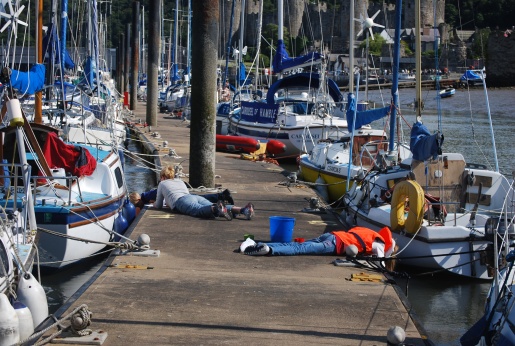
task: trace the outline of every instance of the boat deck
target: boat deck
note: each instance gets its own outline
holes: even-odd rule
[[[277,215],[296,218],[294,237],[313,238],[328,230],[342,229],[333,214],[309,213],[301,211],[309,206],[308,200],[316,194],[309,188],[284,184],[287,173],[274,164],[241,160],[238,154],[216,153],[216,183],[231,190],[237,206],[242,206],[251,200],[255,205],[256,217],[250,221],[240,218],[229,221],[222,219],[205,220],[177,214],[167,210],[144,209],[129,230],[131,240],[144,233],[150,235],[150,249],[159,250],[158,257],[145,257],[130,255],[112,255],[98,273],[56,313],[56,317],[65,316],[84,303],[93,314],[90,328],[107,336],[103,345],[243,345],[386,345],[387,330],[396,324],[406,331],[406,345],[427,345],[431,344],[399,290],[382,277],[379,282],[371,281],[378,273],[355,267],[332,265],[337,256],[258,257],[246,256],[236,251],[246,234],[251,234],[259,241],[269,241],[269,216]],[[148,151],[161,153],[162,164],[182,162],[185,174],[189,169],[189,132],[188,123],[179,119],[159,114],[157,131],[160,137],[153,136],[148,128],[136,127],[140,137],[149,142]],[[145,105],[140,103],[133,120],[145,122]],[[172,147],[181,158],[175,160],[167,155]],[[363,281],[351,280],[352,275],[360,275]],[[170,145],[166,148],[160,147],[165,139]]]

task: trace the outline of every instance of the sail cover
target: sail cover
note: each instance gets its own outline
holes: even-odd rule
[[[290,58],[286,50],[283,40],[278,40],[277,50],[272,62],[273,72],[275,73],[279,73],[286,69],[290,69],[299,66],[314,63],[320,61],[322,56],[319,52],[311,52],[305,55],[298,57],[294,58]]]
[[[425,125],[420,122],[416,122],[413,126],[411,131],[410,142],[410,149],[413,155],[413,159],[421,161],[424,161],[430,158],[436,159],[436,157],[442,153],[441,147],[443,143],[444,138],[443,134],[439,133],[431,134]]]
[[[356,120],[354,124],[354,115],[356,107],[356,96],[352,93],[348,93],[348,99],[346,115],[349,130],[353,131],[354,129],[358,129],[365,125],[369,124],[376,120],[380,119],[384,117],[388,114],[390,110],[390,106],[364,111],[356,112]]]
[[[45,84],[45,66],[42,64],[35,64],[28,72],[24,72],[16,70],[12,70],[10,77],[10,83],[11,87],[17,90],[21,93],[25,94],[32,95],[41,90],[42,90]]]
[[[64,56],[64,67],[67,69],[71,69],[75,68],[75,64],[68,52],[65,46],[61,48],[60,40],[58,40],[56,31],[53,26],[53,24],[49,24],[48,28],[47,33],[43,39],[43,50],[45,53],[45,62],[51,62],[60,63],[61,57]]]
[[[466,70],[466,71],[460,78],[460,80],[464,81],[468,80],[469,81],[481,81],[482,79],[480,75],[471,70]]]
[[[267,103],[271,104],[275,103],[275,99],[274,95],[278,90],[293,87],[299,87],[314,88],[316,89],[320,87],[320,78],[319,74],[315,73],[298,73],[278,80],[278,81],[271,85],[271,86],[267,93]],[[332,80],[328,78],[327,83],[330,96],[332,97],[335,102],[341,102],[343,99],[343,95],[340,91],[336,83]]]

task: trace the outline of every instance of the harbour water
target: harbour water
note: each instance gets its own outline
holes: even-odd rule
[[[408,299],[431,340],[438,346],[459,345],[459,337],[479,319],[483,312],[484,301],[490,284],[486,282],[469,280],[443,275],[420,275],[411,271],[409,281],[398,280],[399,286],[407,292]],[[445,137],[443,152],[462,152],[466,161],[486,165],[490,168],[495,168],[488,114],[483,89],[474,89],[469,92],[458,89],[453,97],[439,100],[434,97],[435,91],[424,91],[423,95],[425,106],[422,119],[431,132],[437,129],[438,121],[437,103],[440,102],[442,130]],[[489,90],[488,95],[497,149],[497,153],[500,171],[510,177],[515,167],[515,147],[514,143],[515,119],[515,90]],[[96,257],[84,262],[81,266],[52,275],[43,277],[43,284],[48,295],[51,313],[56,310],[85,282],[91,277],[101,265],[101,259]],[[126,176],[130,190],[142,191],[154,186],[153,175],[149,170],[126,159]],[[405,125],[411,125],[415,119],[411,105],[415,97],[413,89],[400,89],[400,98],[401,112],[406,121]],[[381,91],[371,91],[368,96],[370,100],[381,103]],[[383,100],[390,100],[390,90],[382,91]],[[384,126],[381,120],[372,125],[377,128]],[[139,150],[132,142],[129,148],[132,152]],[[296,167],[286,166],[283,168],[293,171]],[[358,98],[363,98],[364,94],[359,93]]]

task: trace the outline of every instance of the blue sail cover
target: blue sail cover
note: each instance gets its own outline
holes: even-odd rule
[[[358,111],[356,114],[356,121],[354,124],[354,114],[356,107],[356,96],[352,93],[348,93],[348,99],[346,115],[348,125],[348,129],[352,131],[360,128],[365,125],[369,124],[376,120],[380,119],[384,117],[388,114],[390,110],[390,106],[364,111]]]
[[[246,69],[245,65],[241,62],[240,61],[239,76],[239,85],[242,86],[244,85],[246,78]]]
[[[181,78],[178,74],[178,66],[177,64],[173,64],[170,72],[171,76],[171,78],[170,80],[172,84],[180,80]]]
[[[468,80],[469,81],[480,81],[482,80],[481,76],[475,73],[474,71],[470,70],[466,70],[466,71],[460,78],[460,80],[464,81]]]
[[[275,104],[274,94],[279,90],[291,87],[298,87],[315,88],[315,89],[320,87],[320,75],[316,73],[299,73],[280,79],[273,84],[271,86],[267,93],[267,97],[266,99],[268,104]],[[343,99],[343,95],[340,91],[336,83],[332,79],[327,79],[327,83],[330,95],[335,102],[341,102]]]
[[[306,55],[294,58],[290,58],[286,50],[283,40],[278,40],[277,48],[276,53],[273,59],[272,65],[274,73],[279,73],[286,69],[294,68],[296,66],[304,65],[304,64],[321,60],[321,54],[317,52],[311,52]]]
[[[43,51],[46,52],[45,57],[45,62],[51,62],[60,63],[61,58],[64,52],[64,65],[66,69],[72,69],[76,67],[65,46],[61,51],[61,46],[57,38],[57,34],[53,24],[49,24],[48,28],[47,33],[43,39]]]
[[[416,122],[413,126],[411,131],[410,142],[410,149],[413,155],[413,159],[421,161],[424,161],[430,158],[436,159],[437,156],[442,153],[441,147],[443,143],[444,138],[443,134],[437,133],[431,134],[425,125],[420,122]]]
[[[42,90],[45,84],[45,73],[46,69],[44,64],[36,64],[27,72],[23,72],[16,70],[12,70],[10,78],[10,83],[11,87],[17,90],[21,93],[32,95],[37,92]]]
[[[90,88],[93,88],[94,83],[96,76],[96,64],[92,57],[88,56],[86,59],[84,70],[85,77]]]

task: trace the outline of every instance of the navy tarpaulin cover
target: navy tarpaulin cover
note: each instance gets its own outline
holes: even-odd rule
[[[89,86],[92,87],[94,83],[96,76],[96,64],[94,60],[91,56],[88,56],[86,60],[84,71],[85,77],[87,81]]]
[[[278,40],[277,48],[276,53],[273,59],[272,65],[274,73],[279,73],[286,69],[292,68],[311,62],[317,61],[321,59],[321,54],[317,52],[311,52],[306,55],[294,58],[290,58],[286,50],[283,40]]]
[[[10,83],[11,87],[17,90],[21,93],[32,95],[41,90],[42,90],[45,84],[45,72],[46,70],[44,64],[36,64],[27,72],[23,72],[16,70],[12,70],[10,78]]]
[[[354,114],[356,107],[356,96],[352,93],[348,93],[348,99],[346,115],[349,130],[353,131],[354,129],[358,129],[365,125],[369,124],[376,120],[380,119],[386,116],[390,110],[390,106],[364,111],[358,111],[356,114],[356,121],[354,125]]]
[[[178,74],[178,66],[177,64],[173,64],[170,72],[171,76],[171,83],[179,81],[181,79],[179,75]]]
[[[246,77],[246,68],[244,64],[242,63],[240,63],[239,76],[239,86],[244,85]]]
[[[320,87],[320,78],[319,74],[315,73],[299,73],[280,79],[273,84],[271,86],[267,93],[266,99],[268,104],[274,104],[275,102],[274,94],[281,89],[285,89],[291,87],[299,87],[314,88],[316,89]],[[341,102],[343,99],[343,95],[340,91],[336,83],[330,79],[327,79],[327,85],[329,90],[329,94],[335,102]]]
[[[43,39],[43,50],[46,54],[45,55],[45,62],[53,61],[56,63],[60,63],[61,57],[61,47],[60,43],[57,38],[57,34],[55,28],[54,30],[53,24],[49,24],[47,31],[47,33]],[[64,65],[66,69],[71,69],[75,68],[75,64],[67,50],[65,46],[64,48],[65,58]],[[55,51],[55,56],[53,55]]]
[[[245,121],[261,123],[275,123],[277,119],[279,105],[272,105],[259,102],[241,102],[241,119]]]
[[[430,158],[436,159],[437,156],[442,153],[441,147],[444,139],[443,134],[437,133],[431,134],[425,125],[420,122],[416,122],[411,130],[410,149],[413,155],[413,159],[421,161],[424,161]]]
[[[481,76],[475,73],[474,71],[470,70],[466,70],[466,71],[460,78],[460,80],[464,81],[467,80],[475,81],[476,80],[482,80]]]

